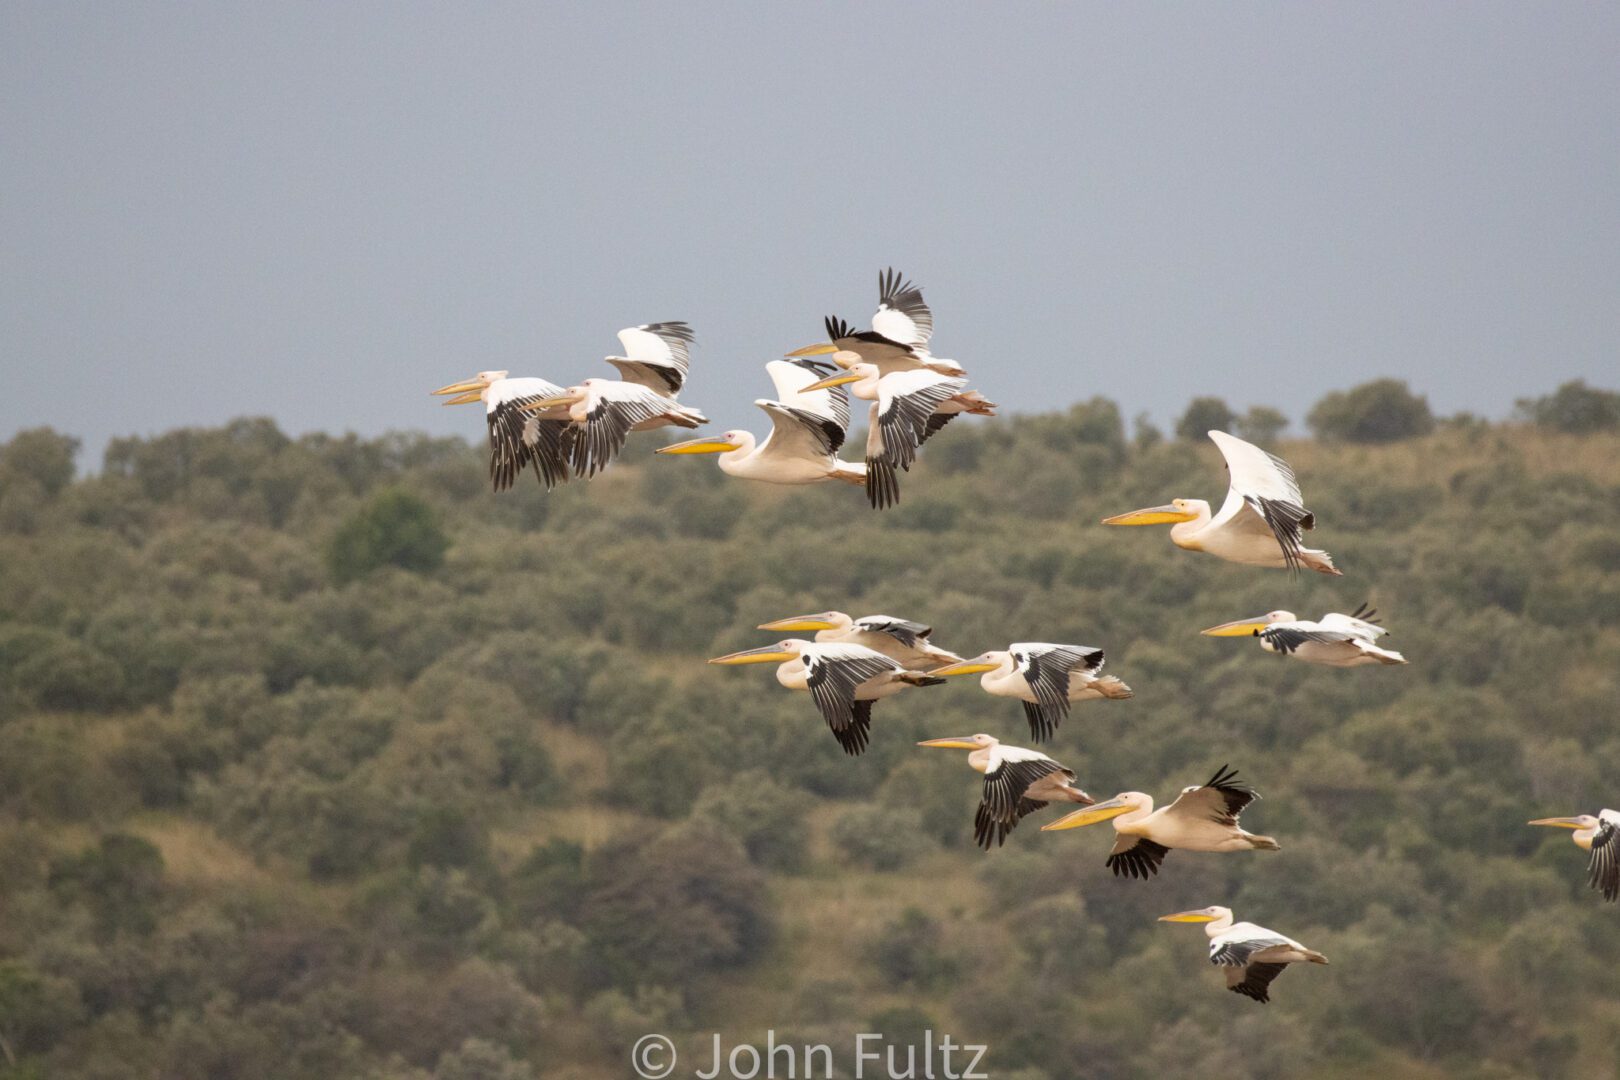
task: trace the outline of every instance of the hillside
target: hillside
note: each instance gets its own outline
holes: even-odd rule
[[[1422,438],[1379,445],[1282,442],[1344,578],[1253,570],[1174,550],[1162,529],[1103,529],[1101,517],[1180,496],[1220,499],[1226,482],[1209,442],[1129,440],[1112,404],[1097,400],[1058,414],[951,426],[906,479],[901,507],[875,515],[850,488],[774,489],[724,479],[709,459],[653,459],[638,440],[624,463],[588,485],[489,493],[481,447],[414,436],[289,438],[263,419],[113,443],[99,475],[75,479],[52,435],[20,435],[0,461],[0,1079],[283,1080],[314,1076],[433,1080],[623,1077],[627,1047],[646,1032],[671,1032],[690,1056],[718,1030],[729,1045],[776,1034],[849,1049],[854,1031],[941,1031],[989,1045],[992,1075],[1019,1080],[1180,1076],[1620,1077],[1620,911],[1585,888],[1585,858],[1561,831],[1525,828],[1526,819],[1620,806],[1620,436],[1455,421]],[[1099,799],[1130,788],[1163,797],[1230,762],[1264,795],[1244,823],[1281,841],[1281,854],[1172,855],[1156,880],[1116,882],[1103,867],[1108,828],[1042,835],[1032,819],[988,855],[971,846],[978,781],[959,754],[915,749],[917,739],[983,731],[1026,744],[1021,710],[961,679],[878,704],[870,753],[846,759],[805,697],[781,690],[767,668],[711,668],[703,659],[770,641],[756,623],[827,608],[919,618],[964,656],[1020,639],[1094,643],[1137,697],[1078,705],[1049,749]],[[1411,666],[1340,671],[1287,662],[1198,629],[1282,607],[1311,617],[1373,602]],[[1223,991],[1196,928],[1159,925],[1158,915],[1218,903],[1325,951],[1333,966],[1288,972],[1265,1008]]]

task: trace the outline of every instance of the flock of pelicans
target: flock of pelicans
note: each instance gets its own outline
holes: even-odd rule
[[[773,423],[763,442],[742,429],[659,447],[657,454],[718,454],[718,466],[729,475],[790,486],[834,480],[865,487],[874,509],[899,501],[899,472],[911,469],[923,444],[959,414],[993,415],[994,405],[969,387],[962,364],[929,353],[934,318],[919,289],[891,269],[880,275],[879,305],[866,332],[829,316],[826,340],[765,364],[777,396],[755,401]],[[1021,701],[1033,743],[1049,741],[1075,701],[1131,698],[1130,686],[1103,673],[1104,650],[1084,645],[1024,642],[967,659],[934,644],[928,625],[880,614],[860,618],[830,611],[764,623],[758,629],[787,634],[813,634],[715,658],[712,665],[775,664],[777,681],[789,690],[807,691],[845,753],[861,754],[869,744],[873,703],[910,689],[942,684],[951,677],[978,674],[984,692]],[[698,428],[707,417],[676,400],[686,381],[694,335],[685,322],[662,322],[619,331],[626,355],[606,357],[622,378],[588,378],[566,388],[538,378],[488,371],[437,390],[451,404],[483,402],[487,411],[493,488],[503,491],[530,467],[547,490],[574,477],[592,478],[624,450],[631,432],[666,426]],[[1276,840],[1243,830],[1239,814],[1259,796],[1224,765],[1205,784],[1184,788],[1170,804],[1156,809],[1152,796],[1129,790],[1099,803],[1076,785],[1077,774],[1044,753],[980,734],[923,741],[923,747],[968,750],[967,763],[985,778],[973,830],[981,847],[1000,846],[1022,818],[1053,802],[1080,807],[1042,827],[1055,832],[1111,821],[1116,839],[1105,864],[1118,876],[1144,879],[1155,875],[1170,850],[1214,852],[1280,849]],[[1303,533],[1315,527],[1291,467],[1280,458],[1223,431],[1210,431],[1229,472],[1229,491],[1217,512],[1203,499],[1181,499],[1105,519],[1112,526],[1169,525],[1173,544],[1241,564],[1341,575],[1327,552],[1305,546]],[[1203,630],[1205,635],[1255,637],[1264,651],[1333,668],[1406,664],[1402,655],[1377,644],[1386,631],[1364,604],[1350,614],[1330,613],[1314,621],[1280,610]],[[1217,906],[1164,916],[1162,921],[1206,924],[1212,963],[1225,969],[1228,989],[1265,1003],[1271,982],[1292,962],[1328,963],[1323,954]],[[1571,828],[1577,845],[1590,853],[1589,882],[1611,902],[1620,897],[1620,812],[1605,808],[1600,814],[1538,819],[1531,824]],[[864,462],[839,459],[850,421],[850,395],[870,403]]]

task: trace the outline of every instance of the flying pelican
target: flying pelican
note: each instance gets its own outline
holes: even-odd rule
[[[820,644],[800,639],[787,639],[771,646],[738,652],[709,660],[710,664],[726,665],[778,663],[777,681],[790,690],[808,690],[844,751],[852,756],[862,753],[868,744],[872,702],[894,695],[909,687],[935,685],[944,681],[903,667],[892,658],[854,644]]]
[[[1310,663],[1338,667],[1352,667],[1372,664],[1399,665],[1408,663],[1400,653],[1379,647],[1375,642],[1388,631],[1375,621],[1376,612],[1363,604],[1350,614],[1330,613],[1318,621],[1300,620],[1291,612],[1279,610],[1254,619],[1237,620],[1201,631],[1206,636],[1253,636],[1259,638],[1262,649],[1283,656],[1292,656]]]
[[[844,442],[849,421],[848,392],[841,387],[806,393],[805,388],[833,370],[827,365],[807,360],[775,360],[765,364],[777,392],[777,399],[757,399],[754,403],[770,416],[773,428],[760,444],[748,431],[732,430],[715,437],[695,439],[659,448],[657,454],[719,453],[718,466],[729,475],[778,484],[805,484],[837,479],[857,486],[865,483],[865,466],[841,460],[837,455]]]
[[[1169,504],[1106,518],[1103,525],[1135,525],[1172,524],[1171,539],[1180,548],[1205,552],[1241,564],[1297,570],[1301,565],[1328,575],[1341,576],[1327,552],[1303,547],[1303,531],[1314,528],[1314,515],[1305,509],[1293,470],[1285,461],[1223,431],[1208,431],[1226,459],[1231,484],[1222,508],[1212,517],[1208,501],[1176,498]]]
[[[759,625],[758,629],[784,633],[816,632],[815,641],[819,643],[849,643],[863,646],[893,658],[906,668],[914,670],[930,670],[941,665],[962,663],[961,657],[935,645],[929,640],[933,628],[920,623],[885,615],[870,615],[855,619],[841,611],[828,611],[816,614],[792,617]]]
[[[1530,820],[1529,825],[1569,828],[1575,830],[1572,839],[1577,846],[1590,852],[1588,884],[1593,888],[1601,890],[1604,900],[1612,902],[1620,898],[1620,810],[1602,809],[1597,816],[1585,815]]]
[[[1042,827],[1044,831],[1061,831],[1112,819],[1117,840],[1105,864],[1117,875],[1147,879],[1157,873],[1166,853],[1172,849],[1218,852],[1250,850],[1281,850],[1274,838],[1247,833],[1238,824],[1238,815],[1259,795],[1235,779],[1238,773],[1223,766],[1207,784],[1185,788],[1172,804],[1154,811],[1152,796],[1138,792],[1126,792],[1104,802],[1071,813]]]
[[[511,378],[506,370],[481,371],[471,379],[451,384],[431,392],[437,396],[454,395],[444,405],[485,403],[491,453],[489,470],[493,488],[496,492],[511,488],[517,474],[530,465],[548,490],[569,479],[568,466],[562,451],[562,433],[569,419],[565,411],[557,408],[532,413],[526,408],[560,395],[563,389],[546,380],[532,377]]]
[[[1087,646],[1028,642],[1011,644],[1007,650],[986,652],[976,658],[932,671],[938,677],[981,674],[980,685],[988,694],[1021,699],[1034,742],[1050,740],[1061,720],[1068,715],[1070,702],[1100,698],[1127,699],[1133,696],[1132,689],[1116,677],[1097,675],[1104,662],[1104,650]]]
[[[1077,775],[1040,751],[1002,744],[995,737],[982,733],[971,736],[928,740],[917,744],[923,747],[955,748],[972,750],[967,759],[970,766],[984,775],[983,796],[975,816],[975,840],[985,850],[1001,845],[1023,817],[1052,802],[1072,802],[1087,806],[1095,802],[1090,796],[1073,785]]]
[[[1227,989],[1262,1003],[1269,1002],[1269,986],[1290,963],[1306,962],[1325,965],[1330,963],[1325,956],[1284,935],[1248,922],[1233,924],[1233,911],[1221,905],[1163,916],[1159,921],[1181,923],[1205,923],[1210,943],[1211,964],[1225,968]]]
[[[824,320],[828,341],[797,350],[787,355],[794,357],[829,355],[841,367],[847,368],[856,362],[866,361],[875,364],[882,374],[925,368],[946,375],[963,375],[962,365],[953,360],[932,356],[926,347],[933,332],[933,317],[920,288],[905,280],[902,274],[891,268],[880,274],[880,301],[869,331],[858,331],[841,318],[829,316]]]
[[[867,490],[870,504],[879,510],[899,502],[898,469],[909,470],[921,445],[962,412],[993,417],[995,405],[976,391],[967,391],[967,380],[922,369],[882,374],[875,364],[858,361],[845,372],[811,384],[806,391],[848,385],[853,396],[871,402],[866,451]]]

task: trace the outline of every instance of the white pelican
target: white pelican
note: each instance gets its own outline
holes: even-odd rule
[[[1116,677],[1097,675],[1104,663],[1104,651],[1090,646],[1029,642],[1011,644],[1007,650],[986,652],[977,657],[932,671],[938,677],[981,674],[980,685],[989,694],[1021,700],[1035,742],[1049,741],[1062,719],[1067,716],[1071,702],[1100,698],[1127,699],[1133,696],[1132,689]]]
[[[451,384],[432,392],[436,396],[453,395],[444,405],[485,402],[490,444],[490,475],[495,492],[511,487],[517,474],[532,463],[539,481],[549,489],[568,479],[568,467],[562,451],[562,433],[569,419],[562,408],[530,413],[524,408],[561,395],[562,389],[547,380],[531,377],[510,378],[506,370],[481,371],[471,379]]]
[[[1160,922],[1205,923],[1210,943],[1211,964],[1225,968],[1227,989],[1262,1003],[1269,1002],[1269,984],[1279,976],[1288,964],[1303,962],[1326,965],[1330,962],[1324,955],[1272,930],[1247,922],[1234,924],[1231,910],[1220,905],[1161,917]]]
[[[719,453],[718,466],[729,475],[772,483],[793,485],[839,480],[856,485],[865,484],[865,466],[841,460],[836,454],[843,445],[849,420],[848,394],[842,387],[806,393],[805,388],[833,370],[826,365],[806,360],[776,360],[765,364],[776,388],[777,399],[758,399],[754,402],[771,417],[772,430],[760,444],[748,431],[732,430],[715,437],[695,439],[658,448],[658,454],[686,454]]]
[[[1620,898],[1620,811],[1604,808],[1597,816],[1585,815],[1530,820],[1529,825],[1569,828],[1575,830],[1572,839],[1577,846],[1591,853],[1588,869],[1590,886],[1601,891],[1605,900],[1612,902]]]
[[[1138,792],[1126,792],[1045,825],[1043,831],[1065,830],[1112,819],[1117,840],[1105,864],[1117,875],[1146,879],[1156,874],[1167,852],[1172,849],[1213,852],[1253,850],[1281,850],[1274,838],[1248,833],[1238,825],[1238,814],[1259,795],[1236,780],[1237,773],[1223,766],[1206,785],[1185,788],[1172,804],[1154,811],[1152,796]]]
[[[841,367],[849,368],[855,362],[870,362],[879,368],[881,374],[925,368],[946,375],[963,375],[962,365],[953,360],[932,356],[926,347],[933,332],[933,317],[920,288],[905,280],[899,272],[891,268],[880,274],[880,301],[869,331],[857,331],[841,318],[830,316],[824,320],[828,341],[796,350],[788,355],[792,357],[828,355]]]
[[[920,623],[885,615],[870,615],[855,619],[841,611],[828,611],[816,614],[799,616],[758,625],[758,629],[784,633],[815,632],[817,643],[849,643],[863,646],[893,658],[908,669],[929,671],[941,665],[960,663],[961,657],[935,645],[929,639],[933,628]]]
[[[1375,642],[1388,631],[1375,621],[1376,612],[1363,604],[1350,614],[1330,613],[1315,621],[1298,619],[1292,612],[1278,610],[1254,619],[1237,620],[1201,631],[1206,636],[1253,636],[1259,638],[1261,647],[1266,651],[1325,666],[1350,667],[1374,664],[1399,665],[1408,663],[1400,653],[1379,647]]]
[[[899,371],[883,376],[876,365],[858,361],[845,372],[809,385],[807,391],[847,385],[854,397],[871,401],[866,452],[867,491],[872,507],[881,509],[899,502],[898,469],[909,470],[921,445],[961,413],[994,416],[995,405],[976,391],[967,391],[967,380],[927,370]]]
[[[983,796],[975,816],[975,841],[986,850],[1000,845],[1023,817],[1052,802],[1071,802],[1089,806],[1095,800],[1074,785],[1076,774],[1040,751],[1002,744],[995,737],[982,733],[971,736],[928,740],[917,744],[923,747],[971,749],[968,760],[970,766],[984,775]]]
[[[1172,524],[1171,539],[1180,548],[1204,552],[1241,564],[1297,570],[1301,565],[1328,575],[1341,576],[1327,552],[1303,547],[1303,531],[1314,528],[1314,515],[1305,509],[1293,470],[1285,461],[1223,431],[1208,431],[1225,457],[1231,484],[1221,510],[1212,517],[1208,501],[1176,498],[1169,504],[1106,518],[1104,525],[1133,525]]]
[[[790,690],[808,690],[846,754],[859,755],[868,744],[872,702],[896,694],[909,687],[935,685],[943,681],[920,672],[908,670],[891,658],[856,644],[820,644],[798,639],[788,639],[771,646],[738,652],[709,660],[710,664],[729,665],[778,662],[777,681]]]
[[[682,389],[689,368],[690,348],[695,339],[690,326],[682,321],[668,321],[621,329],[617,335],[627,355],[605,357],[606,361],[618,368],[624,381],[646,386],[673,398]]]

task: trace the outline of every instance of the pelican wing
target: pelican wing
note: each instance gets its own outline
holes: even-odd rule
[[[587,383],[587,415],[585,421],[572,423],[565,433],[572,469],[580,475],[593,476],[608,465],[623,448],[631,430],[638,424],[666,414],[673,405],[668,397],[651,388],[636,383],[606,380]]]
[[[773,427],[758,453],[804,458],[816,458],[835,454],[843,444],[845,432],[834,420],[804,410],[766,399],[756,399],[755,404],[766,412],[772,420]]]
[[[917,367],[918,351],[907,344],[890,338],[876,331],[859,331],[841,318],[829,316],[824,321],[828,339],[840,348],[857,354],[863,360],[877,365],[883,373]]]
[[[1369,642],[1373,642],[1389,632],[1375,620],[1376,612],[1364,603],[1353,612],[1347,615],[1339,613],[1326,613],[1318,623],[1324,628],[1344,631]]]
[[[931,627],[915,622],[883,615],[871,615],[854,620],[852,626],[866,632],[887,634],[909,648],[914,648],[931,633]]]
[[[899,502],[898,471],[888,454],[880,418],[879,404],[873,401],[869,410],[866,451],[867,491],[870,505],[875,509],[884,509]]]
[[[1620,813],[1605,809],[1600,816],[1600,824],[1591,844],[1589,867],[1589,883],[1593,888],[1600,889],[1605,901],[1614,901],[1620,898]]]
[[[1333,643],[1349,641],[1362,636],[1345,629],[1328,629],[1322,624],[1301,621],[1299,622],[1274,624],[1259,632],[1258,636],[1282,654],[1292,654],[1305,642]]]
[[[887,339],[916,347],[926,345],[933,332],[933,320],[931,311],[923,298],[921,289],[905,279],[901,273],[891,268],[880,274],[880,304],[872,319],[872,330]]]
[[[1015,643],[1009,647],[1017,670],[1024,678],[1037,700],[1023,703],[1033,740],[1043,742],[1051,738],[1061,720],[1068,715],[1070,704],[1069,698],[1070,672],[1080,668],[1093,671],[1101,667],[1105,656],[1102,650],[1080,646],[1043,643]]]
[[[1269,1002],[1269,986],[1286,968],[1287,964],[1258,962],[1242,968],[1228,967],[1226,976],[1228,989],[1262,1003]]]
[[[1023,796],[1036,782],[1055,773],[1060,773],[1071,782],[1076,775],[1043,753],[1019,747],[1001,746],[996,748],[994,764],[985,774],[982,800],[975,817],[975,841],[985,849],[1002,844],[1021,818],[1043,806],[1044,802],[1027,799]]]
[[[1169,848],[1147,838],[1117,834],[1115,845],[1105,863],[1115,876],[1125,876],[1141,879],[1150,878],[1157,873]]]
[[[539,378],[526,377],[500,380],[491,386],[485,398],[491,455],[490,474],[494,490],[499,491],[510,488],[519,472],[532,464],[539,479],[549,490],[568,479],[568,467],[562,451],[562,433],[568,422],[565,418],[547,418],[523,411],[521,406],[563,394],[563,388]]]
[[[1278,946],[1287,947],[1296,945],[1291,940],[1271,932],[1263,930],[1255,935],[1238,938],[1218,937],[1210,942],[1210,962],[1218,966],[1241,967],[1248,966],[1257,953]]]
[[[1166,814],[1178,814],[1199,820],[1211,821],[1224,826],[1236,826],[1238,814],[1260,796],[1237,779],[1237,771],[1224,766],[1205,785],[1185,790],[1167,809]]]
[[[1256,446],[1223,432],[1213,430],[1208,433],[1225,458],[1230,479],[1230,487],[1225,501],[1212,524],[1256,531],[1264,529],[1275,537],[1289,569],[1297,571],[1303,544],[1302,532],[1314,527],[1314,516],[1303,507],[1303,499],[1292,468],[1286,462]]]
[[[942,375],[926,369],[918,369],[885,375],[878,382],[878,417],[884,450],[891,464],[903,469],[909,469],[921,444],[944,424],[930,425],[939,407],[966,387],[966,380]]]
[[[617,335],[626,352],[624,358],[609,358],[609,362],[619,369],[624,380],[673,396],[681,390],[689,369],[690,347],[695,339],[690,327],[686,322],[673,321],[647,324],[623,329]]]
[[[802,389],[838,371],[835,365],[827,364],[804,358],[769,361],[766,367],[776,389],[776,397],[783,405],[811,413],[833,421],[843,430],[847,430],[851,419],[847,386],[838,386],[806,393]]]
[[[865,747],[870,719],[871,702],[856,702],[855,695],[857,688],[869,679],[899,669],[892,659],[858,646],[824,646],[813,651],[807,648],[802,654],[806,667],[808,689],[830,728],[848,754],[860,754]]]

